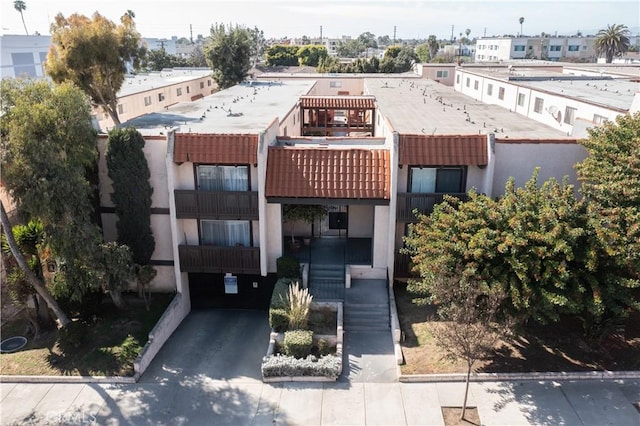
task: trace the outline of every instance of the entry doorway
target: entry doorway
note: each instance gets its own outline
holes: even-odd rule
[[[344,238],[348,237],[348,206],[344,205],[327,205],[328,214],[321,219],[320,226],[314,231],[314,237],[340,237]]]

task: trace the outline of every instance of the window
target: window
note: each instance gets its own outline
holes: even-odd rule
[[[207,165],[199,165],[197,168],[197,182],[199,190],[210,191],[247,191],[249,188],[249,179],[248,166]]]
[[[573,52],[578,52],[579,50],[579,45],[569,45],[568,47],[568,51]]]
[[[474,90],[478,90],[479,84],[480,83],[476,80],[475,82],[474,80]]]
[[[465,178],[466,167],[428,168],[412,167],[410,175],[410,192],[415,193],[460,193],[465,191]]]
[[[499,89],[498,97],[500,100],[504,100],[505,92],[505,88],[501,87]]]
[[[541,98],[536,97],[535,99],[534,108],[534,112],[541,114],[543,110],[544,102],[545,101]]]
[[[22,77],[26,76],[37,77],[33,54],[29,52],[27,53],[11,53],[12,60],[14,68],[15,77]]]
[[[204,87],[204,82],[200,82],[200,89],[203,89]]]
[[[460,75],[457,75],[456,78],[456,83],[459,84],[460,82]]]
[[[227,221],[221,220],[201,220],[201,235],[202,245],[211,245],[229,247],[240,246],[250,247],[250,221],[239,221],[231,220]]]
[[[164,101],[165,97],[163,93],[159,93],[158,96],[158,101],[160,102]]]
[[[212,84],[210,79],[208,79],[207,82],[207,86],[210,87],[211,85]]]
[[[466,87],[470,87],[470,78],[466,78]]]
[[[551,45],[550,47],[550,51],[559,52],[561,51],[561,47],[563,46],[559,45]]]
[[[124,112],[124,105],[122,104],[118,104],[117,108],[118,112],[118,114],[123,114]]]
[[[176,91],[177,96],[181,96],[182,94],[182,88],[177,88]]]
[[[144,97],[144,105],[147,106],[151,105],[151,96],[148,96]]]
[[[487,87],[487,94],[488,96],[492,96],[493,89],[493,85],[492,84],[488,84]]]
[[[594,114],[593,118],[593,122],[597,124],[602,124],[608,121],[607,117],[602,116],[597,114]]]
[[[189,94],[190,92],[190,86],[186,86],[186,93]]]
[[[439,70],[437,71],[436,72],[436,77],[439,78],[447,78],[448,76],[448,70]]]
[[[517,105],[520,106],[524,106],[525,102],[525,95],[521,93],[519,95],[518,93]]]
[[[525,50],[525,45],[515,45],[514,47],[514,51],[520,52],[524,52]]]
[[[564,123],[572,125],[575,123],[575,114],[577,110],[576,108],[568,107],[566,107],[565,110]]]
[[[332,88],[341,88],[342,86],[342,82],[340,81],[330,81],[330,83],[329,87]]]

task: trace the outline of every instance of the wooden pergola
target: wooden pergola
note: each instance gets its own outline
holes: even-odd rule
[[[375,98],[368,96],[305,96],[300,98],[301,132],[303,136],[374,136],[375,120]]]

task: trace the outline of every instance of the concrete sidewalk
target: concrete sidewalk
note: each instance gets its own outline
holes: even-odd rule
[[[47,424],[86,425],[92,424],[127,425],[422,425],[443,425],[441,407],[461,405],[464,383],[297,383],[267,384],[251,379],[214,380],[202,374],[181,377],[177,380],[131,384],[42,384],[0,383],[0,421],[2,425]],[[626,380],[611,381],[537,382],[488,382],[471,384],[469,406],[477,406],[482,425],[519,425],[524,424],[547,425],[622,425],[637,426],[640,422],[640,415],[632,404],[640,402],[640,382]]]

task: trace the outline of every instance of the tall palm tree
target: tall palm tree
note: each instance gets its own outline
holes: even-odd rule
[[[27,9],[26,2],[22,0],[15,0],[14,3],[14,9],[18,11],[21,15],[22,20],[25,31],[28,36],[29,34],[24,20],[23,11]]]
[[[519,21],[521,27],[520,36],[524,35],[523,34],[522,25],[525,20],[525,18],[520,16]]]
[[[427,42],[430,54],[430,57],[432,61],[436,56],[440,47],[435,35],[429,35]]]
[[[629,48],[631,42],[627,36],[629,32],[628,28],[622,24],[613,24],[604,29],[600,30],[596,35],[594,46],[596,53],[600,56],[604,55],[606,59],[606,63],[611,63],[613,59],[617,54],[626,52]]]

